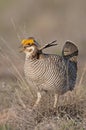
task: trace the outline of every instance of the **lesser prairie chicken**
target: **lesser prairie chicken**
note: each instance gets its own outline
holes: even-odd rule
[[[26,55],[24,69],[25,74],[27,81],[31,87],[32,86],[37,93],[37,99],[34,106],[37,106],[39,103],[42,96],[42,93],[50,92],[54,93],[55,96],[54,107],[56,107],[58,97],[63,94],[70,90],[70,91],[73,90],[73,89],[75,85],[77,74],[77,61],[78,51],[77,46],[72,43],[73,42],[68,41],[65,43],[62,52],[62,56],[61,56],[54,54],[47,54],[43,53],[43,51],[44,49],[58,44],[54,43],[57,41],[53,41],[52,43],[47,44],[42,47],[40,47],[38,43],[37,43],[33,37],[28,37],[30,38],[25,39],[22,41],[22,45],[23,49],[22,50]]]

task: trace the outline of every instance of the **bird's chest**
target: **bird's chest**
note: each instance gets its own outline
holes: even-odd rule
[[[42,59],[41,61],[29,62],[28,61],[26,62],[25,63],[24,67],[25,75],[28,80],[31,80],[39,83],[40,81],[42,83],[44,79],[44,77],[46,70],[46,66],[43,62]]]

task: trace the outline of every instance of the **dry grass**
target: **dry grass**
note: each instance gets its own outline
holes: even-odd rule
[[[0,130],[58,130],[84,130],[86,129],[86,90],[84,82],[85,82],[86,70],[86,65],[85,65],[82,73],[80,77],[81,77],[79,83],[78,82],[75,89],[73,92],[69,92],[64,95],[60,97],[59,103],[58,110],[53,110],[53,95],[45,95],[42,100],[40,104],[36,110],[32,111],[32,107],[34,103],[36,98],[32,92],[30,88],[27,84],[24,78],[16,66],[12,61],[12,60],[9,55],[0,51],[1,58],[6,60],[9,65],[8,64],[8,69],[10,65],[11,66],[10,70],[12,78],[13,76],[14,78],[13,79],[8,76],[8,78],[6,81],[3,77],[3,80],[0,80]],[[46,100],[47,98],[47,102]]]

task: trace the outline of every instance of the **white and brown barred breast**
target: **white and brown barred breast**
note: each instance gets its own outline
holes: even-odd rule
[[[30,86],[32,86],[35,90],[40,91],[44,90],[45,91],[51,91],[55,93],[62,94],[71,89],[72,91],[74,84],[75,86],[76,74],[76,72],[73,64],[72,66],[69,62],[69,67],[71,68],[70,70],[70,74],[68,74],[68,71],[65,59],[63,59],[63,57],[57,55],[47,54],[42,58],[38,59],[30,59],[26,57],[24,68],[25,74],[26,79]],[[71,78],[74,74],[75,76],[75,77]],[[71,79],[71,81],[69,81],[69,85],[67,82]],[[71,87],[72,85],[72,89]],[[67,78],[68,77],[70,78]]]

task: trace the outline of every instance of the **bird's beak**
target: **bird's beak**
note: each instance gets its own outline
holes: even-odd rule
[[[24,52],[25,48],[22,49],[18,52],[21,52],[19,53]]]

